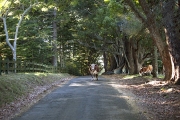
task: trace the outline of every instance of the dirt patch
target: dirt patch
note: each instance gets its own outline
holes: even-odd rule
[[[161,79],[155,78],[135,77],[129,78],[123,77],[126,75],[103,75],[103,77],[118,81],[117,83],[123,86],[122,88],[131,92],[135,95],[134,99],[138,105],[142,108],[144,113],[147,117],[150,120],[179,120],[180,118],[180,86],[178,85],[170,85],[166,82]]]

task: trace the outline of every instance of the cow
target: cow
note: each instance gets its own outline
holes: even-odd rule
[[[92,80],[98,80],[98,76],[99,68],[97,64],[90,64],[89,67],[89,71],[92,77]]]
[[[151,65],[146,66],[148,67],[142,67],[139,72],[139,75],[142,76],[147,75],[151,75],[152,69],[153,71],[153,66]]]

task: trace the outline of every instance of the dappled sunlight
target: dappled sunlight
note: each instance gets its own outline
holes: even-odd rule
[[[138,75],[127,75],[122,78],[124,79],[130,79],[140,76]]]
[[[85,85],[77,83],[72,83],[68,86],[85,86]]]
[[[45,73],[37,73],[39,72],[33,74],[37,76],[43,76],[41,75],[46,76],[48,75]]]
[[[96,86],[101,84],[90,82],[89,81],[88,85],[95,85]]]
[[[77,82],[73,82],[75,83],[72,83],[68,86],[93,86],[102,85],[97,83],[91,82],[81,82],[83,83]]]
[[[162,90],[166,93],[170,93],[174,91],[174,89],[173,88],[169,88],[166,90]]]
[[[145,83],[145,85],[160,86],[162,86],[167,84],[167,82],[165,81],[160,81],[155,80]]]
[[[114,84],[109,84],[114,88],[125,88],[127,86],[125,85],[121,85],[116,83]]]
[[[173,85],[166,81],[163,81],[163,75],[159,75],[158,78],[152,78],[152,76],[145,76],[141,77],[137,75],[126,75],[128,76],[120,75],[110,75],[105,77],[112,80],[114,82],[110,82],[113,84],[109,84],[113,87],[118,89],[119,87],[120,91],[118,92],[121,92],[121,90],[128,90],[135,95],[132,100],[137,102],[139,105],[143,107],[145,113],[153,116],[153,120],[161,120],[165,118],[170,119],[179,119],[180,117],[179,115],[180,111],[179,113],[180,106],[179,108],[180,102],[179,103],[180,95],[180,87],[176,85]],[[131,101],[132,96],[130,95],[123,94],[122,98],[123,97],[129,101],[129,98]],[[112,83],[115,82],[117,83]]]
[[[132,98],[131,97],[126,95],[122,95],[121,98],[128,99],[128,100]]]

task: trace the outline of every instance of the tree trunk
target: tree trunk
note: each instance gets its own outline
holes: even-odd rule
[[[157,57],[158,59],[157,52],[157,48],[158,47],[154,46],[153,53],[153,59],[152,64],[153,62],[152,66],[153,64],[153,73],[152,73],[154,78],[157,78],[158,70],[158,64]]]
[[[138,54],[138,50],[137,46],[135,47],[136,42],[135,44],[136,40],[132,40],[131,45],[132,43],[132,52],[134,63],[134,73],[132,74],[138,74],[139,72],[139,62],[138,57],[139,59]]]
[[[178,1],[173,0],[169,0],[164,4],[163,15],[163,20],[165,28],[166,38],[167,42],[168,40],[168,44],[170,52],[170,53],[172,57],[173,68],[171,81],[172,81],[176,84],[180,84],[180,47],[179,49],[180,43],[180,30],[179,32],[180,24],[180,0],[178,2],[178,9],[176,9],[176,2]]]
[[[173,65],[172,67],[173,63],[172,58],[169,52],[168,47],[163,41],[157,27],[154,25],[152,25],[148,27],[150,31],[150,32],[152,35],[154,41],[159,51],[160,55],[162,59],[163,64],[165,71],[165,76],[164,80],[168,81],[172,79],[172,75]]]
[[[26,13],[31,9],[33,5],[30,5],[23,13],[20,17],[20,18],[16,27],[15,35],[14,40],[13,46],[12,44],[11,44],[9,40],[9,36],[7,27],[6,20],[7,15],[6,15],[2,17],[4,26],[4,30],[6,35],[6,42],[12,51],[13,57],[13,61],[15,61],[14,65],[15,67],[15,71],[14,71],[16,74],[16,66],[17,68],[16,62],[17,58],[16,51],[17,45],[18,33],[20,25]]]
[[[128,42],[128,43],[126,47],[127,47],[127,55],[129,63],[129,74],[134,74],[134,62],[132,50],[131,42],[129,41],[131,41],[129,37]]]
[[[108,69],[107,68],[107,64],[108,64],[106,52],[104,50],[103,54],[104,62],[104,67],[106,73]]]
[[[178,0],[178,7],[179,7],[176,13],[178,15],[175,15],[174,19],[175,17],[174,25],[176,26],[175,29],[175,34],[176,38],[175,36],[174,41],[175,48],[174,48],[175,50],[173,51],[175,51],[173,55],[175,59],[174,62],[175,60],[175,75],[174,79],[175,83],[176,84],[180,85],[180,48],[179,50],[180,42],[180,30],[177,28],[180,28],[180,0]]]
[[[65,67],[65,62],[64,58],[65,58],[64,54],[63,50],[64,52],[63,48],[64,50],[63,45],[60,44],[59,55],[60,67],[63,68]]]
[[[110,64],[109,70],[111,71],[117,68],[117,66],[115,58],[113,55],[111,55],[109,60]]]
[[[54,15],[53,26],[53,44],[52,42],[53,48],[53,60],[52,63],[53,61],[53,66],[57,67],[57,56],[58,58],[57,53],[57,27],[56,20],[57,12],[56,8],[54,8],[53,15]]]
[[[22,21],[26,13],[31,9],[33,5],[30,5],[23,13],[20,18],[20,19],[16,27],[15,35],[14,40],[13,46],[9,41],[9,38],[7,26],[6,22],[6,18],[7,16],[6,15],[2,17],[4,26],[4,30],[6,35],[6,43],[8,44],[12,51],[13,56],[13,60],[16,61],[16,47],[18,35],[19,28]]]
[[[5,17],[1,18],[3,19],[4,29],[6,36],[6,42],[11,49],[12,51],[13,56],[13,60],[16,60],[16,51],[14,47],[10,42],[9,40],[9,36],[6,23],[6,18]]]

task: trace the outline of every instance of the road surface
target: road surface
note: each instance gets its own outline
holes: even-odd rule
[[[78,77],[71,80],[66,83],[62,86],[53,91],[42,99],[37,103],[29,109],[29,110],[13,119],[14,120],[146,120],[146,119],[133,105],[129,103],[128,99],[128,96],[125,97],[123,92],[121,90],[117,90],[114,86],[118,85],[117,84],[117,83],[107,79],[100,77],[98,81],[91,81],[91,77],[89,76],[81,76],[83,77]]]

